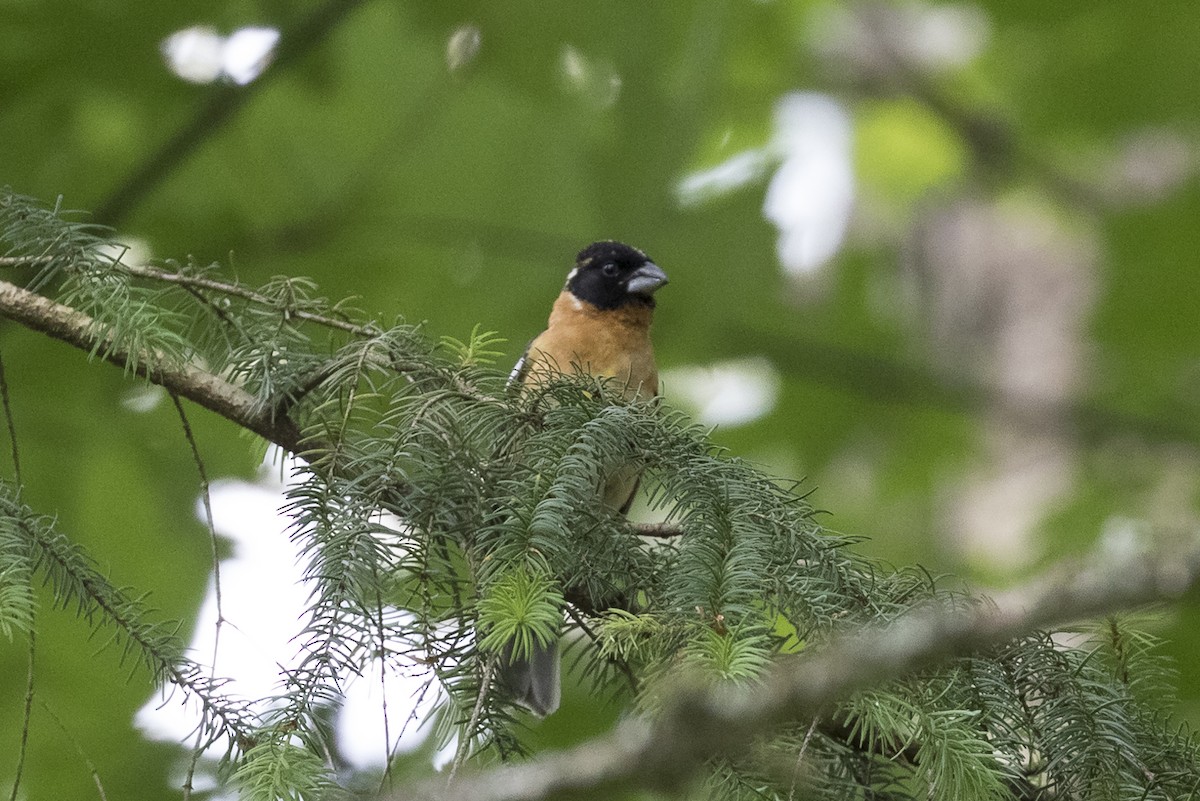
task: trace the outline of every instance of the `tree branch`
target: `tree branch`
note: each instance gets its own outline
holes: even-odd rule
[[[1096,560],[1074,570],[1054,570],[1029,585],[997,596],[994,600],[953,607],[943,605],[922,607],[887,625],[863,629],[796,657],[781,660],[761,685],[746,691],[709,692],[693,684],[669,699],[657,720],[628,720],[606,734],[569,750],[522,765],[495,769],[464,778],[447,790],[430,783],[423,794],[394,794],[391,799],[436,798],[446,801],[539,801],[573,793],[601,797],[630,787],[677,790],[709,760],[716,756],[735,757],[746,752],[759,736],[784,723],[813,720],[839,699],[856,690],[1031,631],[1159,601],[1176,599],[1195,585],[1200,577],[1200,542],[1191,542],[1184,550]]]
[[[259,91],[290,64],[309,52],[352,10],[363,0],[328,0],[299,22],[282,31],[273,64],[257,80],[246,86],[220,86],[190,119],[140,165],[127,173],[128,177],[100,203],[95,216],[106,225],[115,226],[155,188],[231,118]]]
[[[682,535],[684,533],[682,528],[676,524],[665,522],[659,523],[636,523],[632,525],[633,530],[636,535],[648,538],[663,539],[668,539]]]
[[[1034,147],[1022,137],[1020,126],[998,109],[972,106],[955,97],[903,52],[903,12],[887,2],[869,2],[858,5],[853,13],[864,34],[867,62],[871,65],[864,75],[867,91],[879,95],[903,94],[924,105],[958,134],[975,164],[982,169],[1000,174],[1017,174],[1023,171],[1067,203],[1094,211],[1102,211],[1117,204],[1121,199],[1117,194],[1096,182],[1071,174],[1043,155],[1044,148]]]
[[[34,330],[88,352],[98,354],[110,363],[127,370],[130,364],[136,364],[136,374],[229,420],[293,453],[301,452],[302,436],[299,429],[290,418],[275,415],[247,391],[191,364],[174,364],[154,351],[134,354],[113,346],[92,318],[74,309],[4,281],[0,281],[0,314]]]
[[[191,289],[208,290],[243,299],[259,305],[280,309],[280,304],[272,298],[242,285],[179,272],[172,272],[153,267],[130,265],[122,263],[118,267],[126,273],[135,277],[179,285]],[[370,336],[379,332],[379,328],[372,323],[364,325],[355,324],[343,319],[317,314],[301,309],[286,310],[291,317],[360,336]],[[0,258],[0,266],[4,266],[4,260]]]
[[[1200,442],[1200,431],[1188,416],[1165,412],[1155,415],[1132,413],[1088,400],[1053,400],[1004,392],[994,384],[958,376],[951,377],[932,367],[878,355],[826,341],[793,336],[786,337],[748,325],[730,332],[749,349],[764,353],[780,370],[818,385],[850,393],[874,403],[921,409],[942,410],[957,414],[978,415],[985,411],[999,411],[1008,422],[1034,433],[1046,434],[1069,430],[1090,445],[1109,441],[1115,436],[1134,436],[1151,443]]]

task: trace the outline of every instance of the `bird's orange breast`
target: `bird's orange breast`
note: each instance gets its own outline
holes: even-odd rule
[[[621,388],[625,399],[655,396],[658,390],[658,377],[649,332],[653,310],[647,306],[632,306],[611,310],[602,310],[576,298],[568,292],[563,292],[556,301],[550,316],[548,328],[530,343],[528,382],[539,383],[558,373],[569,373],[577,369],[596,376],[612,378]]]

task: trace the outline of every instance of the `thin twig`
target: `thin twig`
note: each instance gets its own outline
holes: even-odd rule
[[[812,737],[818,726],[819,718],[814,718],[811,722],[807,730],[797,754],[792,773],[788,796],[788,801],[794,801],[796,788],[803,759]]]
[[[9,801],[16,801],[22,777],[27,754],[34,692],[36,645],[36,625],[31,621],[28,632],[27,671],[21,731],[17,762]],[[8,384],[2,357],[0,357],[0,401],[2,405],[10,439],[15,488],[19,498],[23,484],[18,443]]]
[[[479,692],[469,721],[460,741],[446,781],[446,787],[452,786],[458,771],[469,755],[471,740],[482,713],[485,702],[490,690],[493,674],[497,663],[498,657],[494,654],[488,658],[483,673]]]
[[[171,393],[171,398],[179,417],[185,437],[189,445],[201,481],[201,495],[209,535],[217,614],[209,679],[215,679],[222,627],[224,623],[219,551],[212,509],[209,478],[185,410],[177,394]],[[188,800],[191,795],[195,770],[206,743],[207,735],[208,714],[206,709],[197,730],[196,737],[183,786],[184,801]]]
[[[133,265],[118,261],[113,263],[114,268],[134,277],[178,285],[203,302],[211,306],[211,302],[201,292],[206,290],[241,299],[284,312],[291,318],[343,331],[354,335],[367,336],[378,334],[380,330],[374,323],[356,324],[347,320],[304,310],[287,308],[278,300],[243,285],[180,272],[175,272],[147,265]],[[28,256],[0,256],[0,268],[11,268],[43,265],[52,261],[52,257]],[[223,310],[213,306],[214,311],[224,318],[228,317]]]
[[[10,398],[8,383],[2,357],[0,357],[0,403],[2,403],[11,445],[11,455],[13,466],[15,485],[19,494],[23,485],[19,451],[14,419]]]
[[[154,267],[122,264],[118,267],[131,275],[144,279],[176,284],[196,290],[208,290],[243,299],[259,305],[270,307],[285,312],[289,317],[340,330],[355,335],[368,336],[380,333],[378,327],[372,323],[361,325],[344,320],[299,309],[286,308],[278,300],[242,285],[179,272],[173,272]]]
[[[36,626],[31,624],[28,633],[27,666],[26,688],[24,699],[21,733],[19,744],[18,757],[9,801],[17,801],[20,784],[27,754],[34,690],[36,646]]]
[[[600,639],[594,630],[589,626],[581,613],[573,605],[569,604],[565,607],[568,615],[580,628],[593,644],[600,646]],[[610,656],[609,661],[621,671],[629,683],[631,692],[636,695],[639,689],[639,683],[633,670],[625,660]]]
[[[63,721],[49,706],[45,701],[41,699],[40,703],[43,710],[49,716],[71,743],[79,757],[83,760],[88,769],[99,794],[100,801],[107,801],[107,796],[95,764],[86,753],[79,741],[67,727]]]
[[[376,617],[375,623],[379,636],[379,675],[384,742],[384,755],[385,759],[383,776],[381,778],[381,787],[385,785],[390,787],[392,776],[392,742],[390,726],[387,690],[387,664],[388,642],[383,609],[384,604],[377,562],[371,562],[373,584],[375,588],[374,610]]]

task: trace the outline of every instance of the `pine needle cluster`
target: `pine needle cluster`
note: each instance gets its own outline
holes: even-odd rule
[[[301,656],[262,716],[221,696],[221,685],[187,660],[172,628],[150,622],[137,600],[110,584],[83,550],[20,500],[20,487],[9,481],[0,492],[0,633],[9,637],[33,625],[33,582],[47,581],[57,601],[114,636],[130,656],[205,705],[204,739],[230,742],[229,760],[247,798],[319,797],[332,787],[332,768],[324,759],[329,711],[340,703],[342,683],[377,658],[393,671],[421,672],[444,699],[435,715],[435,737],[483,760],[522,753],[521,721],[494,669],[498,655],[562,637],[583,680],[651,715],[683,675],[716,686],[753,686],[780,654],[798,654],[858,625],[896,619],[922,604],[972,604],[979,600],[943,590],[922,570],[889,570],[854,553],[852,540],[823,531],[802,493],[717,450],[683,414],[662,405],[617,400],[602,381],[568,374],[528,394],[515,394],[493,366],[496,338],[476,330],[464,341],[433,342],[410,323],[380,325],[344,303],[330,303],[306,280],[281,276],[255,288],[224,278],[216,267],[193,264],[131,265],[105,234],[25,197],[0,194],[0,229],[14,277],[92,318],[96,357],[123,353],[126,368],[197,366],[252,395],[256,410],[282,430],[295,427],[301,465],[284,507],[306,564],[311,616],[297,641]],[[1169,723],[1162,699],[1171,679],[1148,639],[1126,620],[1112,620],[1067,644],[1039,632],[856,694],[822,716],[768,736],[748,757],[712,765],[705,784],[713,798],[1161,799],[1186,797],[1197,790],[1197,747]],[[642,471],[649,503],[680,535],[648,538],[598,501],[604,478],[631,465]]]

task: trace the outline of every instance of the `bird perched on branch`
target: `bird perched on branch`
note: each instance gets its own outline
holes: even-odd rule
[[[655,304],[654,293],[668,281],[667,275],[642,251],[614,240],[594,243],[580,251],[563,289],[553,305],[546,330],[532,340],[513,370],[509,383],[532,389],[563,373],[580,372],[612,380],[606,386],[619,392],[625,400],[654,397],[658,392],[658,375],[649,333]],[[556,643],[548,647],[536,646],[529,659],[512,658],[502,667],[502,675],[517,703],[544,717],[557,709],[560,698],[560,657]],[[628,511],[637,489],[639,474],[633,469],[619,471],[607,480],[602,492],[603,502],[623,514]]]

